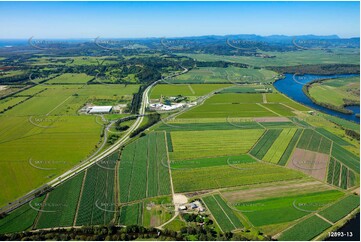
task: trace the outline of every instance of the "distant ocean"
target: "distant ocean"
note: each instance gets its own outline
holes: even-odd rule
[[[28,45],[28,40],[24,39],[18,40],[0,40],[0,45],[1,49],[2,47],[6,47],[21,46]]]

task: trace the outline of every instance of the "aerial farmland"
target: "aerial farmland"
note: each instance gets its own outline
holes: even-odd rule
[[[243,34],[164,38],[105,38],[53,40],[31,38],[26,41],[0,41],[0,236],[1,240],[129,240],[262,241],[266,240],[297,241],[340,239],[359,240],[359,229],[354,227],[359,220],[360,202],[360,87],[359,38],[343,38],[336,35],[303,35],[291,36],[276,33],[271,36]]]

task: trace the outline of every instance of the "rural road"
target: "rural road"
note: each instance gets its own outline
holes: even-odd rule
[[[130,134],[139,127],[143,120],[145,112],[149,102],[148,94],[152,87],[164,79],[161,79],[154,82],[145,89],[142,96],[142,101],[138,117],[134,123],[126,132],[121,139],[117,141],[110,147],[99,154],[91,156],[86,160],[57,177],[51,181],[43,185],[42,187],[49,186],[47,187],[53,188],[57,186],[66,180],[67,180],[91,166],[97,162],[103,159],[111,154],[117,150],[128,141],[131,139]],[[35,198],[39,188],[38,188],[31,191],[22,197],[5,206],[0,209],[0,213],[7,213],[28,202]],[[174,74],[167,77],[169,78],[177,76],[188,72],[187,68],[182,67],[184,70],[180,73]]]

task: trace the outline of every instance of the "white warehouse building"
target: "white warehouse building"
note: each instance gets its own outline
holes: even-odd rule
[[[112,106],[94,106],[89,108],[91,109],[87,112],[90,114],[108,113],[110,113],[112,109]]]

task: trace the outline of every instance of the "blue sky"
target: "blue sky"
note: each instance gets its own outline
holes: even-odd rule
[[[359,2],[0,2],[0,38],[28,38],[32,36],[39,38],[94,38],[98,36],[105,37],[165,37],[236,34],[250,34],[269,35],[276,34],[293,35],[312,34],[323,35],[336,34],[342,37],[358,37],[360,26],[360,7]]]

